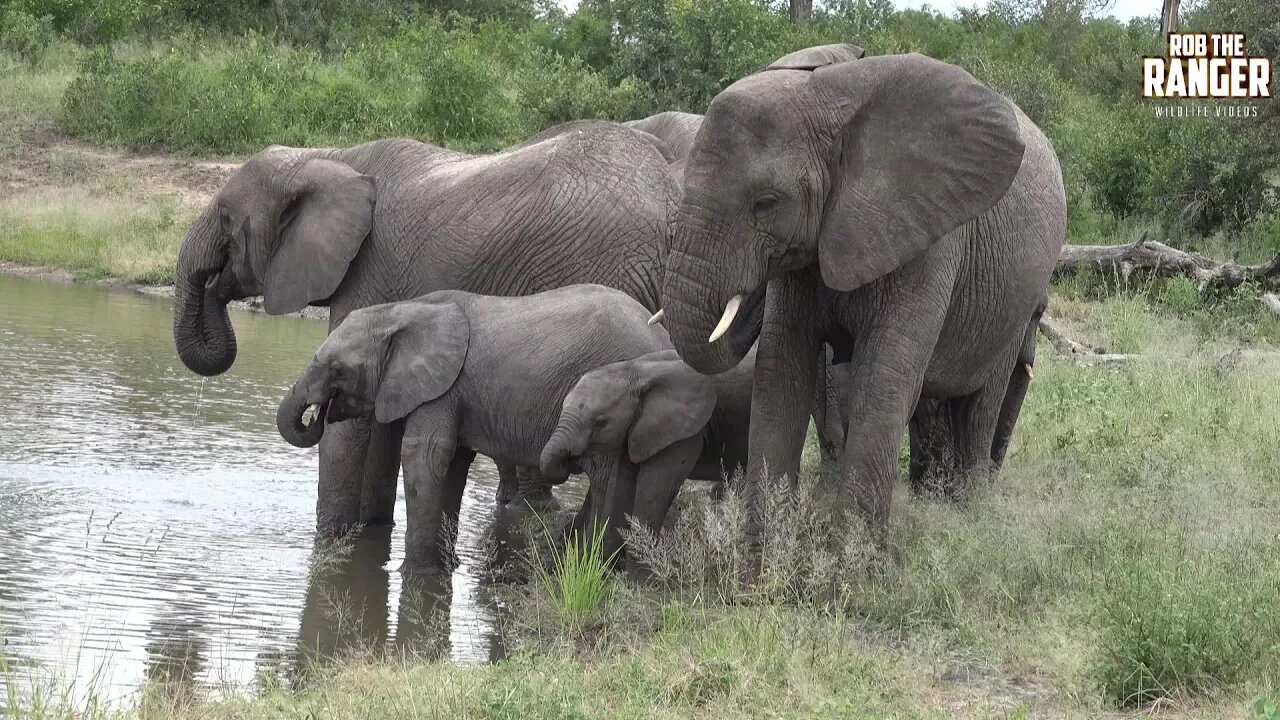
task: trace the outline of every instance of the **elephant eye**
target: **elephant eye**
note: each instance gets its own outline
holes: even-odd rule
[[[776,211],[779,205],[779,201],[777,197],[770,195],[766,195],[756,199],[752,206],[752,213],[758,217],[763,217],[771,214]]]
[[[230,212],[224,205],[220,210],[220,221],[223,231],[229,234],[231,233],[232,220]]]

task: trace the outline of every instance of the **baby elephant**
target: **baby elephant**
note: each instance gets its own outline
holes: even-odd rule
[[[468,469],[477,451],[509,466],[538,467],[544,447],[555,429],[564,398],[585,373],[600,366],[671,348],[669,337],[660,326],[647,324],[651,313],[627,294],[597,285],[576,285],[522,297],[491,297],[460,291],[439,291],[409,301],[373,306],[352,312],[327,338],[306,370],[281,403],[277,416],[278,431],[290,443],[304,448],[318,443],[326,423],[370,415],[379,423],[405,423],[402,451],[407,503],[406,554],[404,572],[446,572],[453,563],[451,549]],[[591,495],[603,498],[617,472],[630,469],[604,453],[580,465],[591,478]],[[655,427],[646,447],[636,446],[631,459],[643,460],[655,449],[669,445],[672,432],[683,432],[681,427]]]
[[[731,476],[746,463],[755,350],[754,346],[737,367],[715,376],[702,375],[686,365],[672,349],[608,364],[585,373],[566,397],[557,427],[542,453],[541,468],[545,474],[555,474],[594,456],[622,457],[636,464],[635,473],[617,472],[605,498],[598,498],[592,515],[609,517],[609,527],[621,527],[628,512],[655,533],[660,527],[685,478],[718,481]],[[582,512],[574,523],[580,525],[587,516]]]

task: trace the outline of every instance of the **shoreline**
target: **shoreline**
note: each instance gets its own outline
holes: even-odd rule
[[[0,261],[0,274],[61,284],[91,285],[113,290],[129,291],[144,295],[172,300],[175,292],[174,285],[151,285],[127,281],[117,278],[84,279],[79,277],[72,271],[54,266],[30,265],[8,261]],[[262,298],[257,296],[228,303],[228,308],[248,313],[267,314],[262,304]],[[311,320],[328,321],[329,311],[327,307],[309,306],[298,312],[292,313],[278,317],[293,317]]]

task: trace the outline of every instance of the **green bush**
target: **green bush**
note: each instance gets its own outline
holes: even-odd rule
[[[12,8],[0,15],[0,48],[21,60],[33,65],[37,64],[43,57],[47,49],[54,39],[53,18],[48,15],[37,17],[20,9]]]
[[[1274,601],[1280,591],[1280,561],[1271,545],[1254,548],[1221,547],[1208,549],[1196,548],[1188,537],[1130,529],[1112,534],[1113,549],[1105,555],[1100,609],[1102,654],[1095,672],[1104,691],[1121,705],[1136,705],[1184,693],[1201,694],[1239,682],[1278,650],[1276,633],[1280,633],[1280,609]]]
[[[374,0],[368,3],[226,0],[7,0],[21,21],[5,27],[5,46],[27,56],[41,45],[31,19],[49,16],[52,28],[91,43],[107,42],[133,30],[172,37],[174,27],[191,27],[166,52],[91,60],[66,95],[64,125],[69,131],[102,141],[131,145],[161,145],[191,152],[249,152],[269,143],[349,144],[387,135],[411,136],[472,149],[491,149],[524,139],[555,123],[581,118],[632,119],[671,108],[701,113],[722,88],[787,52],[824,42],[855,42],[873,54],[917,52],[960,65],[1015,102],[1051,137],[1063,162],[1072,242],[1117,242],[1121,232],[1151,225],[1173,240],[1224,232],[1242,234],[1250,252],[1278,244],[1255,237],[1280,211],[1280,112],[1264,107],[1260,118],[1164,118],[1154,115],[1155,104],[1134,98],[1141,56],[1160,52],[1161,39],[1151,18],[1122,23],[1089,16],[1087,1],[1001,0],[948,15],[928,10],[895,10],[887,0],[844,0],[820,5],[812,23],[791,23],[784,3],[755,0],[584,0],[573,14],[525,0],[489,0],[485,2]],[[1250,52],[1280,55],[1280,24],[1250,0],[1205,0],[1187,12],[1188,29],[1233,27],[1248,33]]]
[[[532,43],[528,37],[502,24],[448,28],[443,21],[424,19],[402,27],[395,35],[349,49],[340,57],[326,60],[317,52],[280,46],[254,35],[211,53],[205,44],[185,42],[163,54],[124,59],[102,48],[88,55],[64,98],[63,123],[68,132],[105,142],[137,146],[161,145],[177,151],[226,153],[254,152],[271,143],[294,145],[350,145],[381,137],[403,136],[476,149],[493,149],[517,142],[556,122],[589,117],[625,118],[647,109],[645,89],[633,79],[612,85],[576,58],[565,58]],[[522,43],[521,52],[495,53],[491,49],[505,43]]]
[[[15,0],[10,8],[37,17],[48,17],[54,29],[83,45],[110,44],[124,37],[135,29],[149,9],[142,0]]]

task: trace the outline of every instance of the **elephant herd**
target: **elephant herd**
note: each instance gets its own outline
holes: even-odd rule
[[[904,429],[909,435],[912,487],[936,483],[947,497],[961,497],[969,481],[1000,466],[1031,377],[1036,326],[1066,227],[1065,195],[1057,157],[1043,133],[1012,103],[955,66],[914,54],[867,57],[854,45],[826,45],[798,51],[727,87],[701,115],[669,112],[627,123],[587,120],[562,124],[502,153],[470,155],[407,139],[380,140],[345,149],[268,148],[242,164],[191,227],[178,258],[174,338],[183,364],[200,375],[222,374],[237,358],[227,303],[259,294],[269,314],[328,305],[331,333],[278,407],[278,431],[295,446],[320,445],[317,529],[327,534],[391,522],[403,463],[407,512],[405,572],[445,571],[469,466],[478,452],[495,460],[502,478],[498,500],[537,494],[575,472],[587,474],[590,488],[572,527],[603,526],[611,549],[630,517],[657,530],[685,479],[718,480],[740,468],[748,501],[766,478],[796,475],[811,415],[825,447],[839,456],[838,505],[884,533]]]

